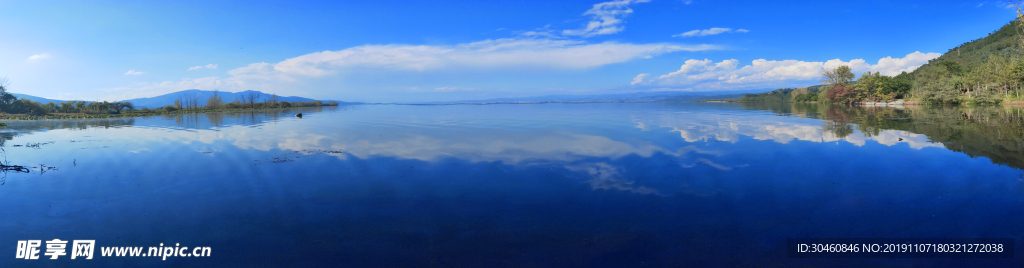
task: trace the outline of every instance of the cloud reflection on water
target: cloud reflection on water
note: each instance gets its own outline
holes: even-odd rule
[[[648,187],[635,185],[635,181],[622,178],[622,176],[616,167],[604,162],[572,166],[566,166],[567,170],[585,173],[593,178],[586,181],[594,190],[615,190],[626,191],[639,194],[652,194],[662,196],[660,192],[654,189]]]
[[[877,135],[868,136],[856,130],[850,130],[853,134],[840,137],[828,131],[821,124],[821,120],[814,119],[788,118],[773,116],[766,116],[757,120],[751,120],[750,116],[702,115],[689,115],[677,117],[662,117],[650,122],[641,122],[636,124],[648,126],[653,125],[669,128],[671,132],[678,132],[681,138],[688,142],[714,141],[737,142],[740,136],[750,137],[757,140],[768,140],[783,144],[787,144],[794,140],[817,142],[827,142],[844,141],[861,147],[869,140],[889,146],[905,143],[911,148],[918,149],[930,147],[945,148],[942,143],[932,142],[927,136],[904,131],[890,130],[883,130]]]
[[[617,190],[640,194],[664,195],[655,186],[642,186],[634,179],[627,179],[626,168],[620,159],[634,156],[643,158],[668,157],[681,168],[710,167],[722,173],[745,167],[748,163],[736,163],[727,156],[738,149],[733,146],[696,146],[709,141],[739,142],[742,137],[785,144],[794,140],[816,142],[845,141],[862,147],[868,139],[889,146],[905,143],[912,148],[943,147],[941,143],[930,142],[926,136],[902,131],[884,130],[870,137],[856,133],[839,138],[826,131],[821,120],[749,113],[731,114],[696,109],[685,112],[650,112],[642,110],[627,110],[618,117],[602,118],[619,133],[611,135],[584,131],[573,127],[551,128],[545,118],[527,118],[528,122],[508,125],[479,123],[466,125],[459,117],[441,118],[439,122],[405,121],[390,121],[372,118],[362,118],[348,122],[338,121],[339,111],[319,112],[308,118],[279,117],[280,112],[264,115],[233,115],[227,118],[236,122],[225,124],[225,115],[219,113],[148,118],[161,121],[114,129],[96,129],[97,135],[114,142],[140,145],[126,151],[137,153],[156,148],[145,143],[178,143],[194,147],[192,151],[212,158],[232,149],[221,146],[228,144],[241,150],[273,151],[278,150],[289,153],[312,154],[323,151],[342,152],[324,154],[343,160],[353,157],[364,159],[379,157],[435,162],[450,158],[475,163],[498,162],[507,165],[551,165],[564,167],[568,171],[591,177],[586,182],[593,190]],[[82,134],[68,132],[83,130],[80,124],[64,123],[75,127],[52,127],[53,131],[33,133],[37,140],[71,139]],[[645,136],[677,133],[687,144]],[[115,121],[117,126],[134,125],[136,120]]]

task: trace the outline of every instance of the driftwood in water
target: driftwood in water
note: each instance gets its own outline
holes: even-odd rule
[[[0,154],[2,154],[4,158],[4,159],[0,164],[0,172],[4,172],[5,173],[11,171],[17,172],[28,173],[30,172],[29,168],[19,165],[9,165],[9,163],[6,159],[6,151],[1,148],[0,149]]]
[[[14,172],[29,173],[30,171],[28,167],[17,165],[7,165],[3,163],[0,163],[0,171],[4,172],[8,172],[12,171]]]
[[[19,165],[9,165],[9,163],[6,159],[6,151],[0,148],[0,154],[4,155],[4,160],[0,164],[0,173],[4,174],[0,179],[0,185],[6,185],[6,174],[9,172],[30,173],[32,171],[28,167]]]
[[[54,170],[53,171],[58,170],[58,168],[57,167],[45,166],[44,164],[40,164],[39,171],[40,169],[40,174],[42,174],[48,171]]]
[[[0,185],[5,185],[6,183],[6,176],[8,172],[30,173],[30,171],[27,167],[18,165],[7,165],[6,162],[4,163],[0,163],[0,171],[3,175],[0,179]]]

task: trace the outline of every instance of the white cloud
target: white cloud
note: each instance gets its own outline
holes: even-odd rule
[[[693,1],[689,0],[686,0],[682,2],[687,5],[692,4]]]
[[[651,0],[618,0],[594,4],[592,8],[586,11],[583,15],[590,15],[591,19],[583,29],[571,30],[563,30],[561,34],[569,36],[576,36],[589,37],[597,35],[612,34],[617,33],[624,30],[622,18],[634,11],[627,6],[634,3],[641,3],[648,2]]]
[[[884,75],[893,76],[905,71],[909,73],[915,70],[921,65],[925,64],[930,60],[937,58],[942,55],[939,53],[922,53],[917,51],[902,58],[898,58],[886,57],[879,60],[877,64],[869,67],[869,70],[875,72],[879,72]]]
[[[277,63],[254,63],[228,71],[229,77],[186,78],[179,81],[169,81],[141,84],[100,90],[117,94],[105,97],[110,100],[153,96],[188,89],[217,89],[227,91],[258,90],[283,94],[279,89],[286,88],[289,94],[302,94],[299,88],[314,88],[311,83],[332,83],[356,73],[372,74],[394,72],[438,72],[465,71],[503,73],[543,70],[582,70],[641,59],[649,59],[662,54],[681,51],[693,52],[724,49],[719,45],[700,44],[694,45],[667,43],[652,43],[640,44],[613,42],[591,43],[578,38],[619,32],[624,29],[622,18],[632,12],[630,4],[647,2],[651,0],[617,0],[596,4],[584,13],[592,19],[583,29],[560,31],[547,26],[526,32],[514,31],[519,37],[486,40],[450,45],[411,45],[399,44],[363,45],[340,50],[315,52],[287,59]],[[465,91],[465,88],[440,87],[433,90],[442,92]],[[216,63],[203,66],[194,66],[187,70],[217,69]],[[139,75],[144,73],[132,70],[125,75]],[[322,80],[330,77],[333,81]]]
[[[475,90],[475,88],[457,87],[439,87],[434,89],[434,91],[439,92],[447,92],[466,91],[470,91]]]
[[[813,62],[794,60],[783,60],[779,61],[760,59],[752,61],[750,65],[740,67],[735,59],[726,60],[716,63],[708,59],[702,60],[686,60],[679,70],[663,75],[643,83],[647,84],[665,86],[685,86],[702,89],[715,89],[738,88],[757,86],[768,86],[787,81],[804,81],[820,79],[820,73],[825,68],[832,68],[842,65],[849,65],[855,73],[872,72],[879,72],[884,75],[893,76],[905,71],[910,72],[929,60],[939,57],[940,53],[929,53],[913,52],[902,58],[885,57],[879,60],[877,64],[868,64],[864,59],[856,59],[846,62],[839,59],[835,59],[824,62]],[[637,84],[635,78],[632,84]]]
[[[558,31],[552,29],[550,24],[543,27],[535,29],[531,31],[513,31],[522,37],[537,38],[545,38],[558,39],[562,37],[558,35]]]
[[[645,78],[649,76],[651,74],[647,73],[643,73],[638,75],[637,75],[630,84],[633,85],[641,84]]]
[[[287,59],[278,63],[254,63],[228,71],[229,77],[210,77],[177,81],[169,81],[106,89],[102,91],[118,93],[105,98],[113,100],[147,97],[190,89],[218,89],[226,91],[259,90],[284,94],[280,88],[294,89],[297,83],[302,83],[307,78],[319,78],[342,75],[356,71],[426,72],[433,71],[483,70],[504,71],[517,68],[527,70],[575,70],[592,68],[646,58],[676,51],[697,51],[718,50],[723,48],[713,45],[686,45],[666,43],[636,44],[611,42],[591,43],[581,41],[526,38],[506,38],[459,44],[450,46],[404,45],[364,45],[341,50],[316,52]],[[125,74],[142,74],[133,70]],[[287,92],[287,94],[298,94],[301,92]]]
[[[701,30],[693,30],[679,34],[674,35],[671,37],[688,37],[703,36],[718,35],[718,34],[734,32],[745,33],[749,32],[749,30],[743,29],[734,30],[730,28],[724,28],[714,27],[709,29]]]
[[[191,67],[188,69],[189,71],[193,70],[202,69],[217,69],[218,65],[216,64],[208,64],[204,66],[197,66]]]
[[[33,55],[27,58],[29,59],[26,59],[30,61],[34,60],[38,60],[51,58],[51,55],[50,55],[46,53],[42,53],[42,54]]]
[[[126,72],[125,71],[124,75],[139,75],[144,74],[144,72],[132,70],[130,70]]]
[[[1008,2],[1006,1],[984,1],[979,3],[974,7],[979,8],[980,8],[988,4],[991,6],[998,8],[1000,7],[1008,9],[1016,9],[1016,7],[1013,1]]]
[[[360,67],[415,71],[422,71],[463,67],[470,68],[510,68],[522,67],[556,69],[582,69],[629,61],[635,59],[677,51],[701,51],[722,49],[714,45],[683,45],[663,43],[647,44],[635,44],[608,42],[600,43],[586,43],[582,41],[541,39],[517,39],[507,38],[460,44],[453,46],[399,45],[365,45],[337,51],[326,51],[312,53],[285,60],[273,66],[273,70],[284,74],[310,76],[322,76],[336,73],[340,69]]]

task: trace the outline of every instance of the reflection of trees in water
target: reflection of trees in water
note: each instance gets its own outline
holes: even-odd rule
[[[186,128],[200,128],[200,114],[192,113],[188,114],[184,114],[178,115],[175,119],[177,124]],[[204,114],[203,116],[208,116]]]
[[[232,121],[245,125],[260,124],[269,121],[277,121],[282,116],[290,117],[298,112],[311,113],[323,111],[323,107],[304,107],[295,109],[279,110],[271,110],[236,112],[218,113],[189,113],[168,115],[170,114],[161,115],[160,118],[169,121],[173,120],[177,125],[187,128],[203,128],[206,121],[213,127],[220,127],[225,125],[225,121]],[[109,128],[132,126],[136,125],[136,118],[130,117],[120,117],[118,118],[95,118],[73,119],[27,120],[6,121],[9,125],[0,129],[0,147],[6,146],[16,137],[36,131],[44,131],[61,129],[76,130],[83,130],[96,127]],[[6,172],[19,171],[10,168],[18,167],[25,168],[20,166],[8,166],[5,162],[0,164],[0,184],[5,179]],[[51,170],[46,167],[40,167],[45,170]]]
[[[0,146],[4,146],[5,143],[22,134],[28,134],[34,131],[44,131],[61,129],[76,130],[82,130],[95,127],[112,128],[135,125],[135,118],[91,118],[89,119],[70,119],[48,120],[22,121],[24,122],[14,121],[9,122],[8,126],[0,129]]]
[[[3,147],[10,141],[22,134],[28,134],[34,131],[45,131],[59,129],[82,130],[92,127],[101,127],[106,128],[126,126],[130,126],[135,124],[135,118],[92,118],[88,119],[72,119],[50,120],[40,120],[24,122],[10,122],[7,127],[0,129],[0,147]],[[28,168],[23,166],[10,164],[6,159],[6,151],[0,148],[0,152],[3,156],[3,160],[0,160],[0,185],[6,184],[6,174],[10,172],[27,173],[31,172]],[[41,172],[55,169],[52,167],[47,167],[40,165]]]
[[[884,130],[897,130],[926,135],[931,141],[944,143],[946,148],[973,156],[984,156],[996,163],[1024,169],[1024,108],[1018,107],[987,106],[971,107],[917,107],[909,109],[898,109],[882,107],[865,108],[840,105],[815,105],[811,106],[787,103],[762,104],[745,106],[749,108],[760,108],[782,114],[790,114],[826,120],[822,128],[823,132],[839,138],[847,137],[856,129],[867,137],[876,136]],[[791,106],[788,108],[767,106]]]
[[[299,112],[308,113],[322,112],[324,107],[303,107],[294,109],[274,110],[240,111],[230,112],[200,113],[189,113],[169,115],[163,115],[162,118],[174,121],[176,125],[187,128],[198,128],[213,127],[218,128],[227,125],[252,125],[261,124],[267,122],[277,122],[282,116],[290,117]],[[209,123],[209,125],[204,124]]]
[[[34,131],[44,131],[60,129],[81,130],[94,127],[110,128],[126,126],[131,126],[135,124],[135,118],[91,118],[87,119],[69,119],[47,120],[23,121],[9,121],[7,127],[0,129],[0,147],[4,147],[8,142],[23,134],[28,134]],[[25,173],[31,172],[27,167],[18,165],[13,165],[6,160],[6,151],[0,148],[0,152],[3,156],[3,160],[0,160],[0,185],[6,184],[6,174],[10,172]],[[54,167],[48,167],[44,165],[40,165],[40,173],[57,169]]]
[[[305,113],[314,113],[323,111],[323,107],[304,107],[302,108],[280,110],[270,110],[252,111],[224,114],[229,118],[235,119],[245,125],[253,125],[265,122],[277,122],[282,116],[286,117],[291,117],[300,112]]]
[[[59,129],[83,130],[90,127],[101,127],[106,128],[126,126],[131,126],[135,124],[135,118],[111,118],[109,119],[81,119],[51,120],[43,120],[33,121],[33,124],[28,124],[28,126],[34,130],[40,130],[44,129],[48,130]]]
[[[819,118],[823,115],[820,114],[820,108],[825,106],[814,103],[794,103],[792,108],[791,114],[809,118]]]
[[[219,127],[224,124],[224,114],[222,113],[207,113],[209,114],[205,114],[208,121],[215,127]]]
[[[852,124],[840,122],[825,120],[823,128],[823,136],[831,136],[838,139],[844,139],[855,131]]]
[[[257,114],[254,112],[248,112],[250,113],[243,114],[242,118],[243,120],[242,121],[244,125],[252,125],[257,124]],[[248,120],[248,122],[245,121]]]
[[[0,132],[0,147],[3,147],[7,141],[11,140],[18,135],[16,134],[18,133],[8,132]]]
[[[935,110],[926,110],[919,112],[921,119],[929,120],[930,124],[919,124],[914,127],[912,131],[928,135],[932,140],[947,143],[947,148],[966,153],[971,156],[985,156],[997,163],[1004,164],[1024,169],[1024,111],[1020,108],[1005,109],[1001,107],[974,107],[970,108]],[[934,123],[943,118],[955,118],[951,122],[943,124]]]
[[[190,114],[183,117],[187,119],[187,121],[191,127],[196,128],[200,127],[200,115],[198,114]],[[204,117],[207,115],[203,115]]]

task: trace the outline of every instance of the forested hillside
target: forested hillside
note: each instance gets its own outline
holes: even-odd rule
[[[1024,62],[1021,57],[1023,52],[1018,38],[1019,22],[1013,21],[983,38],[970,41],[951,49],[941,56],[922,66],[910,74],[914,82],[913,96],[923,101],[932,102],[966,102],[993,103],[1020,100],[1022,80],[1024,80]]]
[[[1024,60],[1018,34],[1020,22],[1012,21],[983,38],[970,41],[951,49],[939,57],[932,60],[910,73],[905,72],[893,77],[867,72],[855,80],[855,76],[847,66],[825,70],[822,74],[827,80],[827,84],[800,89],[782,89],[760,94],[748,94],[738,101],[751,102],[801,102],[816,101],[838,103],[848,103],[868,101],[890,101],[900,99],[909,99],[929,103],[996,103],[1021,101],[1023,93],[1021,88],[1024,83]]]

